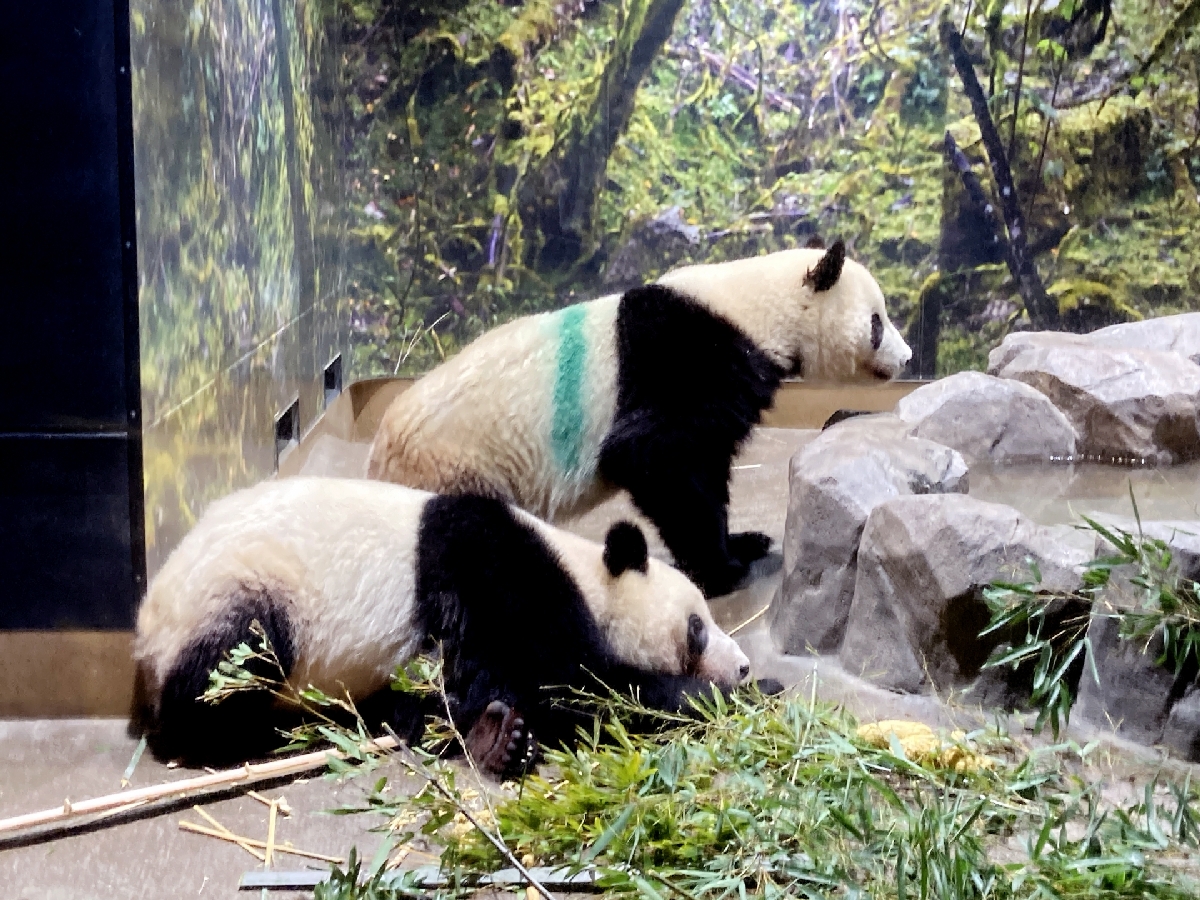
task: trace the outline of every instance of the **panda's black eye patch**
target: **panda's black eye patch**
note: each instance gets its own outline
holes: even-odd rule
[[[871,346],[873,350],[878,350],[881,345],[884,331],[881,316],[877,313],[873,313],[871,321]]]
[[[705,625],[700,616],[694,613],[689,616],[688,623],[687,638],[688,654],[694,659],[699,658],[705,651],[708,641],[708,637]]]

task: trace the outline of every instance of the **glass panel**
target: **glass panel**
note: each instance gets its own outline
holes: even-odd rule
[[[324,408],[324,367],[345,348],[345,315],[341,309],[342,167],[335,156],[342,136],[335,10],[317,0],[222,0],[166,5],[135,0],[131,9],[141,306],[141,338],[147,538],[150,573],[210,500],[271,473],[275,462],[275,418],[297,400],[301,430]]]

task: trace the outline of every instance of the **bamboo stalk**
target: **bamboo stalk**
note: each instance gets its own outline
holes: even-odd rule
[[[202,826],[186,821],[180,821],[179,829],[239,844],[243,842],[255,848],[266,848],[266,842],[244,837]],[[302,850],[288,844],[274,846],[274,852],[283,853],[338,864],[344,864],[344,859],[340,857]]]
[[[275,847],[275,841],[278,807],[276,801],[271,801],[269,808],[268,827],[266,845],[264,857],[264,866],[269,869],[272,865]]]
[[[225,834],[245,850],[260,861],[264,863],[266,859],[265,855],[249,845],[244,838],[236,835],[201,807],[197,805],[193,805],[193,810],[212,825],[215,828]]]
[[[65,801],[63,805],[50,809],[0,820],[0,834],[35,826],[64,821],[130,804],[139,804],[181,796],[190,792],[264,780],[306,771],[320,767],[331,757],[345,759],[346,753],[330,749],[312,752],[265,763],[252,764],[248,763],[241,767],[169,783],[115,793],[77,803]],[[399,745],[395,737],[383,737],[362,746],[364,750],[389,750]]]

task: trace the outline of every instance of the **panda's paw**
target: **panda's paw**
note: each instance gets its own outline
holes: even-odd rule
[[[532,765],[536,751],[536,743],[526,728],[524,720],[516,710],[499,700],[494,700],[487,707],[469,731],[465,740],[467,752],[479,768],[494,778],[500,780],[524,773]]]
[[[763,695],[768,697],[781,693],[785,690],[785,686],[780,680],[773,678],[768,677],[757,679],[754,683],[756,689]]]
[[[729,555],[743,567],[748,567],[752,563],[765,556],[769,553],[772,540],[769,536],[760,532],[749,531],[729,535],[727,544]]]

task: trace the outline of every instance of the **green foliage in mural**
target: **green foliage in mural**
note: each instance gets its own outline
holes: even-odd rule
[[[629,0],[504,5],[491,0],[456,0],[403,17],[367,0],[344,6],[354,154],[350,291],[360,329],[360,363],[380,371],[421,371],[496,321],[648,279],[681,262],[752,254],[802,243],[813,233],[842,236],[879,278],[898,322],[918,319],[920,286],[933,271],[973,269],[981,262],[950,247],[944,213],[956,201],[941,144],[946,129],[953,134],[993,193],[978,127],[936,31],[943,9],[963,32],[994,119],[1008,147],[1041,279],[1058,290],[1066,328],[1084,330],[1124,319],[1196,308],[1200,269],[1195,223],[1200,169],[1200,47],[1189,4],[1175,0],[1072,0],[1024,3],[844,2],[701,0],[685,6],[642,81],[634,107],[608,159],[603,187],[580,258],[565,268],[546,263],[558,224],[546,214],[563,185],[561,153],[601,99],[595,93],[638,19]],[[1026,320],[1012,279],[986,279],[940,314],[937,367],[981,366],[989,345]],[[1170,73],[1158,45],[1171,44]]]

